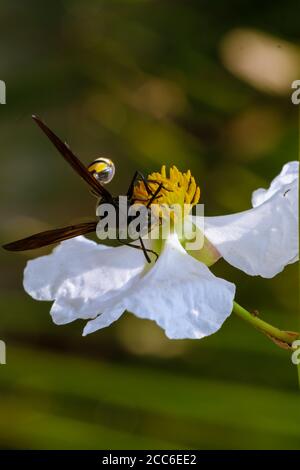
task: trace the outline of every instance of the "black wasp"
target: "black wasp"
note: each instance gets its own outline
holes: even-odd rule
[[[98,199],[98,206],[104,203],[112,204],[118,214],[119,206],[119,196],[115,197],[102,185],[111,181],[115,172],[115,168],[113,162],[109,159],[100,157],[95,159],[87,168],[71,150],[68,144],[64,143],[38,116],[32,116],[35,122],[51,141],[62,156],[79,176],[84,179],[89,186],[92,192]],[[42,247],[81,235],[97,231],[95,230],[99,221],[95,220],[52,230],[48,230],[2,246],[7,250],[12,251],[24,251]],[[149,212],[151,204],[158,198],[163,185],[152,180],[151,183],[156,183],[158,187],[154,190],[150,190],[149,184],[150,180],[146,180],[140,171],[136,171],[130,184],[126,195],[129,207],[135,203],[134,196],[134,189],[136,184],[139,180],[143,180],[148,197],[146,207]],[[121,243],[143,251],[147,261],[150,262],[149,252],[157,256],[153,250],[146,248],[142,236],[138,236],[139,245],[134,244],[134,241],[126,242],[120,239],[117,227],[117,240]]]

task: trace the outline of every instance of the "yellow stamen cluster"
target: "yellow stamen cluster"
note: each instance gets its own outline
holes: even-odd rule
[[[178,170],[176,166],[171,166],[168,177],[166,170],[166,167],[162,165],[161,172],[155,172],[148,175],[147,180],[148,185],[153,195],[161,183],[163,185],[156,199],[151,204],[165,205],[166,206],[179,205],[183,208],[185,204],[189,208],[188,212],[196,204],[197,204],[200,198],[200,189],[197,185],[189,169],[185,174]],[[137,202],[146,205],[151,201],[152,195],[148,193],[148,192],[143,181],[139,181],[135,187],[133,199]]]

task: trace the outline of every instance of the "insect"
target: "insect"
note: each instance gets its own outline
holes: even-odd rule
[[[112,204],[118,214],[119,208],[119,197],[115,197],[103,186],[111,181],[115,173],[115,167],[113,162],[109,159],[100,157],[95,159],[87,168],[72,151],[67,143],[65,143],[38,117],[34,115],[32,117],[41,130],[43,131],[62,156],[73,169],[89,186],[91,191],[98,199],[97,206],[106,203]],[[10,251],[22,251],[34,249],[46,246],[81,235],[91,233],[96,231],[98,220],[86,222],[51,230],[44,231],[17,241],[6,244],[3,248]],[[150,189],[147,181],[141,172],[136,171],[130,184],[127,193],[128,208],[134,204],[134,192],[135,184],[140,180],[144,181],[145,188],[149,197],[146,208],[150,213],[150,206],[153,201],[160,197],[159,192],[163,187],[162,183],[157,183],[157,187],[154,191]],[[158,256],[153,250],[146,248],[143,240],[141,236],[138,238],[140,245],[137,245],[132,242],[126,242],[120,239],[117,229],[117,240],[121,243],[143,251],[146,260],[150,263],[151,261],[149,254],[151,253]],[[151,184],[156,182],[151,180]]]

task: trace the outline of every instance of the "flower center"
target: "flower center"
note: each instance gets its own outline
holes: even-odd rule
[[[139,181],[134,189],[133,199],[137,202],[141,203],[150,207],[155,204],[160,206],[164,205],[170,207],[178,204],[183,209],[184,207],[184,213],[188,213],[196,203],[197,204],[200,198],[200,189],[197,185],[194,178],[191,174],[190,170],[184,173],[178,170],[176,166],[171,167],[168,176],[166,170],[166,166],[163,165],[160,172],[154,172],[148,175],[146,181],[148,188],[146,186],[144,181]],[[160,185],[162,185],[159,193],[154,196]]]

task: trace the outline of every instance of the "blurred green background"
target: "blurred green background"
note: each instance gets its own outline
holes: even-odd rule
[[[298,109],[290,102],[291,82],[299,77],[299,5],[297,1],[175,1],[134,0],[114,1],[56,0],[52,2],[1,0],[0,78],[7,84],[7,104],[0,106],[1,172],[1,239],[4,243],[41,230],[90,219],[94,214],[94,199],[30,119],[31,113],[37,113],[68,142],[87,164],[98,154],[112,156],[118,171],[110,187],[117,194],[125,191],[135,169],[147,172],[173,163],[183,170],[190,168],[200,185],[207,215],[218,215],[249,209],[251,192],[258,187],[266,187],[285,162],[298,158]],[[0,366],[0,447],[5,448],[55,449],[148,449],[182,448],[221,449],[300,448],[300,407],[296,368],[291,364],[290,355],[237,318],[230,317],[220,332],[202,341],[169,341],[155,324],[126,314],[112,327],[82,338],[83,322],[59,327],[53,325],[49,315],[50,304],[33,301],[22,289],[22,273],[27,259],[50,251],[46,249],[24,254],[1,253],[1,293],[0,338],[7,343],[7,365]],[[291,265],[274,279],[251,278],[220,261],[213,268],[214,273],[237,284],[237,301],[249,309],[258,309],[263,318],[285,329],[299,329],[298,291],[299,282],[297,265]]]

